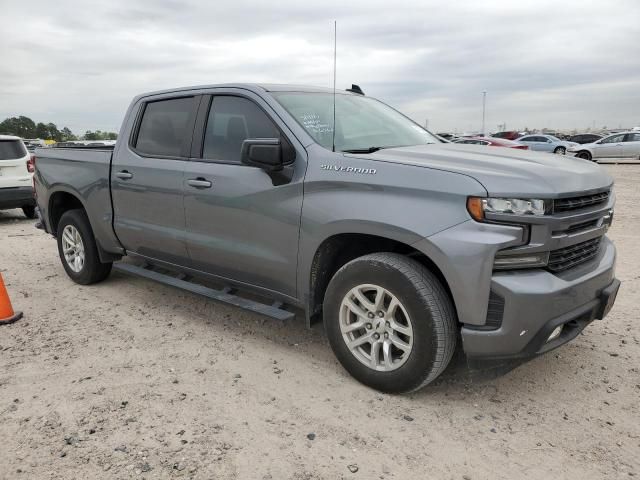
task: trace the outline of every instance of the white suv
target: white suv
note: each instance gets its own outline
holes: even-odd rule
[[[19,137],[0,135],[0,209],[22,208],[25,215],[29,218],[35,218],[35,203],[32,185],[32,173],[34,169],[34,163],[32,157]]]

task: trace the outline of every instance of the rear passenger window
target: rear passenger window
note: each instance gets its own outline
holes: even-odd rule
[[[191,129],[187,131],[189,118],[193,109],[193,97],[185,97],[151,102],[146,105],[139,129],[135,147],[140,153],[153,156],[168,156],[172,157],[181,156],[183,143],[186,137],[191,137],[192,133]]]
[[[263,110],[250,100],[241,97],[227,96],[214,96],[207,122],[204,138],[203,153],[203,158],[207,159],[222,160],[240,163],[242,142],[248,138],[280,138],[279,130]]]

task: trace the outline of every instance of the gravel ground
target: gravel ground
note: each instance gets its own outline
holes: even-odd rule
[[[496,379],[472,380],[461,374],[409,396],[382,395],[354,382],[335,361],[320,327],[308,331],[301,322],[277,322],[145,280],[116,274],[100,285],[84,287],[73,284],[62,270],[54,241],[23,218],[20,211],[0,212],[0,269],[11,293],[14,307],[24,311],[25,319],[0,329],[0,479],[95,479],[99,478],[400,479],[416,478],[457,479],[573,478],[590,479],[640,477],[640,249],[640,213],[633,208],[640,203],[640,167],[620,165],[607,167],[616,176],[618,201],[614,225],[610,233],[619,248],[618,277],[624,282],[615,308],[605,321],[595,322],[573,342]]]

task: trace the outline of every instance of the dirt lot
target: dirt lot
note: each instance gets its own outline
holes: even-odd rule
[[[23,218],[20,211],[0,212],[0,269],[12,295],[14,307],[25,311],[25,320],[0,329],[0,478],[94,479],[99,478],[377,479],[618,478],[640,477],[640,212],[634,209],[640,202],[640,166],[607,166],[616,178],[618,203],[612,235],[619,249],[618,277],[624,282],[616,306],[606,321],[594,323],[572,343],[496,379],[479,381],[460,375],[410,396],[381,395],[354,382],[335,361],[321,328],[307,330],[301,322],[280,323],[140,279],[114,274],[101,285],[82,287],[72,283],[61,268],[54,241]]]

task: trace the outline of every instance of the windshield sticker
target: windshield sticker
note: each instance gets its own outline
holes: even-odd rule
[[[307,114],[300,115],[300,119],[304,128],[312,132],[320,134],[325,133],[331,133],[333,130],[331,126],[327,124],[322,122],[319,115],[312,113]]]

